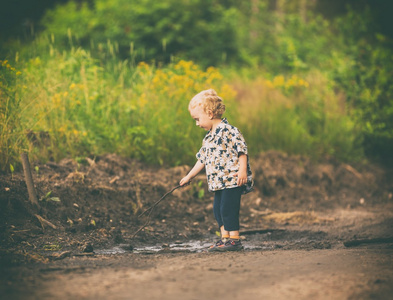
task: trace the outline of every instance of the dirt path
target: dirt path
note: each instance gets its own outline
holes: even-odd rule
[[[133,239],[134,234],[146,221],[137,216],[178,183],[178,179],[189,169],[185,166],[169,169],[147,167],[135,161],[112,155],[105,155],[94,160],[86,158],[85,164],[69,160],[41,165],[34,177],[41,206],[38,214],[55,226],[40,222],[29,205],[23,174],[14,174],[13,178],[0,175],[0,299],[172,299],[215,299],[222,297],[233,299],[354,299],[393,299],[393,193],[392,170],[384,170],[373,165],[355,167],[335,162],[316,163],[304,158],[269,151],[253,161],[256,182],[255,191],[243,197],[240,222],[245,251],[238,253],[213,254],[200,251],[215,240],[216,227],[212,212],[212,194],[207,193],[203,174],[189,186],[177,190],[157,207],[146,227]],[[50,201],[52,196],[61,201]]]
[[[27,288],[13,289],[14,293],[8,293],[6,299],[182,299],[215,299],[224,296],[236,299],[392,299],[393,291],[393,249],[369,249],[339,249],[304,251],[259,251],[236,253],[215,254],[201,253],[145,256],[138,254],[128,254],[117,256],[100,256],[93,258],[70,258],[66,266],[62,264],[41,268],[35,280],[32,273],[26,278]]]
[[[3,299],[191,299],[215,299],[227,295],[234,299],[393,299],[393,239],[375,239],[375,237],[387,237],[391,231],[393,222],[393,212],[389,209],[385,210],[379,209],[374,211],[358,210],[338,210],[324,215],[320,212],[320,220],[334,220],[326,223],[276,224],[276,228],[246,235],[244,241],[245,251],[237,253],[208,253],[198,248],[196,253],[189,250],[175,250],[188,245],[169,244],[164,247],[158,246],[159,252],[151,251],[151,247],[134,248],[134,251],[119,251],[115,254],[107,254],[114,249],[97,249],[94,256],[71,256],[64,259],[18,266],[3,269],[0,285],[0,294]],[[345,246],[347,241],[359,241],[350,245]],[[297,220],[305,220],[296,215]]]

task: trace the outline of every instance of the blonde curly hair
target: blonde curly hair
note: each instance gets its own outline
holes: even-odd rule
[[[202,91],[193,97],[190,102],[188,107],[189,111],[199,106],[202,108],[205,113],[209,113],[210,111],[213,115],[213,118],[221,118],[225,111],[225,106],[221,97],[219,97],[214,89],[210,89]]]

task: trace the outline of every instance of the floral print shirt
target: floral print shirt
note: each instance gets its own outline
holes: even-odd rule
[[[196,156],[199,161],[206,166],[205,167],[209,191],[215,191],[227,188],[233,188],[238,187],[237,182],[237,177],[233,175],[239,171],[239,153],[247,154],[247,182],[243,193],[247,193],[251,191],[253,186],[252,173],[249,163],[247,146],[243,136],[237,128],[229,124],[226,118],[224,118],[214,131],[210,130],[203,139],[202,146]]]

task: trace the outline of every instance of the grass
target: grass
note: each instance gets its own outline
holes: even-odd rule
[[[270,149],[277,149],[290,153],[305,154],[317,158],[329,155],[344,160],[349,160],[363,156],[358,146],[359,134],[339,94],[326,76],[317,71],[285,77],[281,75],[271,78],[261,75],[253,79],[245,80],[233,74],[229,76],[215,68],[202,69],[193,62],[180,60],[159,68],[153,64],[141,63],[135,65],[132,61],[117,59],[114,51],[103,55],[104,59],[93,58],[89,51],[74,47],[61,51],[50,45],[49,50],[40,55],[21,58],[18,54],[12,63],[1,61],[0,78],[1,114],[0,143],[0,161],[1,171],[9,171],[10,165],[18,166],[19,154],[23,151],[28,151],[34,161],[58,160],[64,157],[78,157],[98,155],[109,152],[138,159],[148,163],[171,166],[194,163],[204,132],[196,127],[187,110],[188,102],[195,94],[204,89],[213,88],[223,97],[227,106],[227,116],[231,123],[239,127],[245,136],[252,155]]]
[[[343,96],[334,90],[334,84],[320,71],[315,70],[302,76],[294,75],[288,78],[280,75],[269,80],[262,77],[246,82],[238,81],[233,84],[238,94],[239,125],[241,123],[245,136],[252,142],[251,153],[254,154],[271,149],[279,149],[291,154],[302,154],[317,159],[328,156],[345,161],[358,160],[363,157],[360,136],[360,132],[351,118]]]

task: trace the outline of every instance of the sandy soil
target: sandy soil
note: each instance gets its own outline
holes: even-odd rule
[[[153,211],[149,219],[138,216],[174,186],[190,167],[184,166],[169,169],[148,167],[135,161],[111,155],[77,161],[67,160],[38,166],[34,179],[40,203],[39,210],[30,205],[22,174],[0,175],[0,299],[214,299],[221,296],[237,299],[393,299],[393,187],[391,171],[374,165],[348,165],[329,160],[317,163],[303,157],[291,156],[276,152],[267,152],[254,159],[252,165],[256,180],[255,191],[245,196],[242,201],[241,218],[241,233],[245,250],[238,253],[207,253],[204,249],[216,239],[216,228],[212,213],[212,195],[207,192],[203,174],[194,180],[191,186],[179,189],[166,197]],[[38,216],[49,222],[40,222]],[[135,232],[142,227],[141,231],[135,236]]]
[[[391,299],[393,294],[392,249],[338,249],[305,251],[300,250],[278,251],[259,251],[236,253],[214,254],[201,253],[197,254],[180,254],[145,256],[130,254],[112,257],[74,258],[60,265],[54,264],[50,267],[44,266],[37,272],[25,274],[23,284],[10,283],[3,295],[8,299],[214,299],[225,296],[235,299]]]

